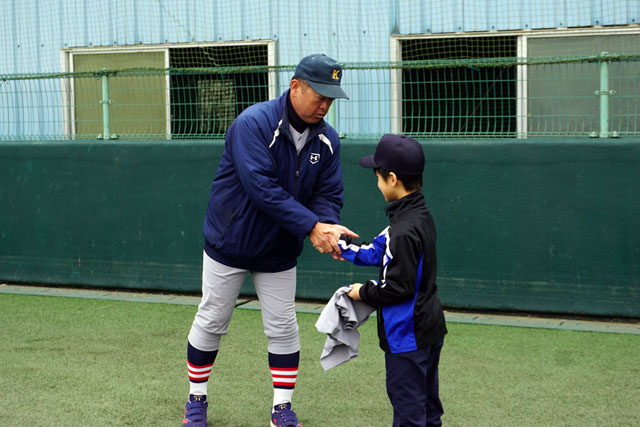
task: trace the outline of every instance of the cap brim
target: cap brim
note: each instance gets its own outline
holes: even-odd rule
[[[349,99],[347,95],[339,85],[328,84],[324,84],[306,80],[310,87],[319,94],[326,97],[336,99],[334,98],[338,98]]]
[[[374,155],[370,155],[362,158],[359,161],[359,165],[364,168],[375,168],[379,167],[376,163],[374,159]]]

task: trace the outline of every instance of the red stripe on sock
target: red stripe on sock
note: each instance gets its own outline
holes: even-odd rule
[[[188,366],[188,377],[191,382],[198,382],[200,383],[208,381],[213,365],[214,364],[202,365],[196,365],[192,364],[187,360]]]
[[[197,365],[191,364],[188,360],[187,362],[189,367],[196,369],[210,368],[214,365],[213,363],[206,365]]]

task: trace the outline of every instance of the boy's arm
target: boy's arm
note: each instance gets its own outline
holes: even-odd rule
[[[359,295],[364,301],[373,306],[396,304],[410,300],[414,297],[417,287],[418,275],[421,270],[422,248],[418,238],[413,238],[407,233],[402,233],[395,235],[389,230],[387,253],[385,259],[386,264],[383,268],[383,275],[381,283],[371,280],[367,281],[359,290]]]
[[[341,252],[340,256],[356,265],[363,266],[379,266],[384,254],[384,246],[386,229],[381,233],[375,237],[371,243],[363,242],[354,242],[352,238],[343,234],[338,242]]]

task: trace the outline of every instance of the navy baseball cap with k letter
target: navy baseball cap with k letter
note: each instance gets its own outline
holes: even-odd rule
[[[425,156],[421,145],[414,139],[404,135],[392,134],[384,134],[378,143],[374,155],[364,157],[359,160],[360,167],[369,168],[381,168],[397,174],[408,175],[422,175],[425,163]]]
[[[293,78],[304,79],[314,91],[323,96],[330,98],[349,98],[340,86],[342,75],[342,66],[335,60],[323,54],[313,54],[303,58],[299,63],[294,74]]]

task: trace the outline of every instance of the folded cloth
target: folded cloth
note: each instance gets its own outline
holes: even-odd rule
[[[346,295],[351,289],[345,286],[338,289],[329,301],[321,313],[315,325],[319,332],[328,334],[320,359],[321,365],[325,371],[358,356],[358,348],[360,336],[357,328],[366,322],[371,314],[375,309],[368,304],[361,300],[353,300]]]

